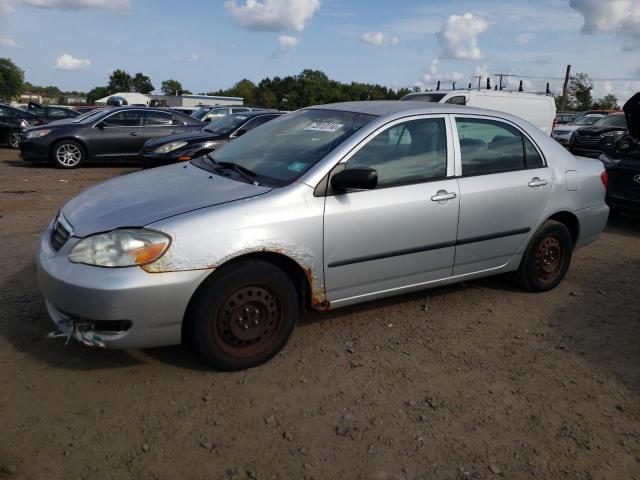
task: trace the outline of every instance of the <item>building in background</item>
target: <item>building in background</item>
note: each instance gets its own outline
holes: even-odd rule
[[[85,104],[87,102],[87,98],[86,96],[82,96],[70,95],[68,96],[66,95],[62,98],[64,98],[66,104],[71,105]]]

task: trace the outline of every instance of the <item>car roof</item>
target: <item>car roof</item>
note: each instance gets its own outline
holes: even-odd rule
[[[281,115],[284,113],[277,111],[261,110],[259,111],[247,111],[234,113],[230,114],[230,116],[239,117],[252,117],[261,116],[266,114],[277,115]]]
[[[482,115],[486,115],[490,113],[495,113],[505,117],[512,117],[504,112],[499,112],[491,110],[452,104],[445,104],[432,102],[416,101],[398,101],[390,100],[388,101],[367,101],[345,102],[314,106],[308,108],[315,109],[335,110],[379,116],[391,114],[411,112],[417,114],[429,113],[434,114],[461,113]]]

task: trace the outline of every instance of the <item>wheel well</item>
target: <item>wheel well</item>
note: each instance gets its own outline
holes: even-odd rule
[[[60,143],[64,141],[69,140],[80,145],[84,151],[85,154],[88,158],[88,151],[86,145],[81,141],[75,138],[71,137],[66,137],[57,140],[50,146],[49,153],[49,159],[53,161],[53,155],[55,147]],[[85,159],[86,161],[86,156]]]
[[[184,341],[188,336],[187,331],[189,328],[189,324],[188,320],[191,316],[190,312],[193,307],[194,299],[205,289],[209,279],[216,275],[222,269],[231,267],[236,263],[247,260],[260,260],[268,262],[279,268],[287,274],[296,287],[302,308],[309,306],[310,299],[312,298],[310,281],[307,276],[304,269],[295,261],[285,255],[273,252],[254,252],[236,257],[219,266],[201,283],[192,296],[187,306],[182,324],[182,337]]]
[[[563,224],[568,228],[573,240],[573,244],[575,245],[578,239],[580,231],[580,227],[578,218],[573,214],[567,211],[557,212],[548,219],[557,221]]]

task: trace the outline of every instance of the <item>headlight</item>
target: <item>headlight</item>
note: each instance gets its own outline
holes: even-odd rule
[[[624,131],[614,131],[612,132],[603,133],[602,135],[603,137],[610,138],[620,137],[620,136],[624,135]]]
[[[34,139],[42,137],[50,133],[52,131],[49,129],[42,129],[44,130],[39,130],[29,131],[25,133],[25,139]]]
[[[167,249],[171,241],[170,237],[160,232],[143,229],[120,229],[106,233],[98,234],[82,239],[73,247],[68,257],[71,262],[106,267],[124,267],[148,264],[160,258]]]
[[[188,142],[182,141],[174,141],[176,142],[171,142],[166,144],[159,147],[154,150],[155,153],[167,153],[175,150],[187,145]]]

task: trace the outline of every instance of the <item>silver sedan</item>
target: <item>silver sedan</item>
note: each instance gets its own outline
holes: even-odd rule
[[[508,272],[525,291],[542,292],[558,286],[568,270],[573,251],[597,239],[607,222],[608,208],[604,201],[607,178],[601,161],[575,157],[527,121],[502,113],[453,105],[416,102],[353,102],[306,108],[281,117],[250,132],[212,154],[181,164],[116,178],[90,188],[66,204],[44,232],[37,255],[39,284],[59,333],[89,345],[116,348],[135,348],[187,343],[217,369],[234,370],[261,365],[283,348],[305,307],[323,311],[383,297]]]

